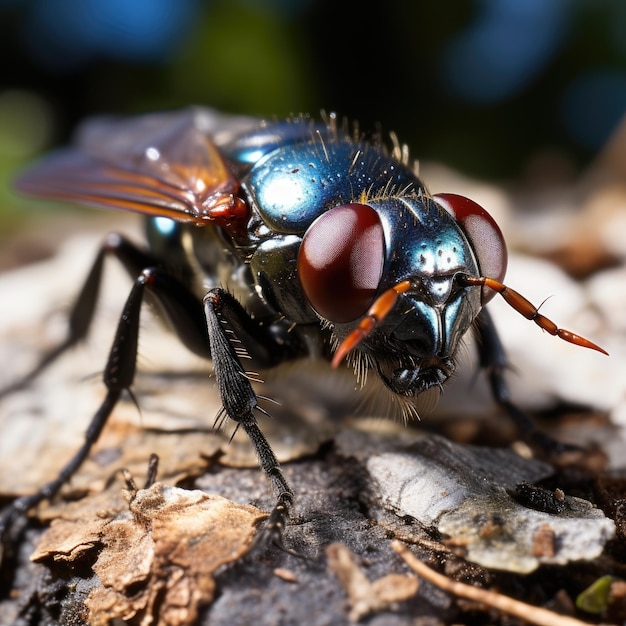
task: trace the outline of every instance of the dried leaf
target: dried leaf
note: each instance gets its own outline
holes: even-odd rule
[[[115,512],[95,514],[101,498],[94,507],[87,507],[85,516],[80,516],[78,508],[66,519],[55,520],[33,556],[34,560],[73,560],[99,552],[92,569],[100,581],[100,586],[92,590],[86,602],[89,612],[89,622],[94,626],[106,626],[117,618],[138,625],[184,626],[195,623],[199,607],[211,602],[214,592],[214,571],[225,564],[235,561],[245,553],[255,533],[255,526],[265,515],[253,506],[236,504],[224,498],[199,491],[189,491],[159,483],[151,487],[128,495],[129,505]]]

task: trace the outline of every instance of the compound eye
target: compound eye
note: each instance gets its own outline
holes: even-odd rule
[[[343,323],[352,321],[363,315],[374,301],[382,273],[385,254],[385,244],[382,224],[376,211],[368,205],[354,203],[339,206],[324,213],[314,221],[304,235],[298,258],[298,271],[303,290],[311,305],[320,316],[334,323]]]
[[[506,272],[508,256],[506,245],[501,230],[488,212],[474,201],[456,194],[444,193],[435,195],[433,199],[455,219],[464,232],[474,252],[481,275],[502,282]],[[482,303],[485,304],[495,296],[496,292],[486,287],[482,291]]]

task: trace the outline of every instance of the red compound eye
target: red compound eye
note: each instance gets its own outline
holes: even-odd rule
[[[466,235],[476,257],[481,275],[502,282],[506,272],[508,256],[506,245],[501,230],[488,212],[477,203],[463,196],[447,193],[437,194],[432,198],[456,219]],[[482,301],[484,305],[497,293],[488,288],[484,287],[482,291]]]
[[[355,203],[337,206],[318,217],[305,233],[299,252],[298,271],[303,290],[311,305],[320,316],[334,323],[345,323],[356,319],[366,312],[374,300],[382,274],[385,255],[385,245],[382,224],[376,211],[370,206]]]

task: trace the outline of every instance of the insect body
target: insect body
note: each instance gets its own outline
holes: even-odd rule
[[[260,368],[270,368],[285,361],[313,355],[331,360],[336,368],[346,357],[360,374],[372,369],[408,409],[424,393],[438,392],[454,370],[459,342],[470,329],[478,335],[481,364],[488,369],[495,399],[521,421],[520,413],[510,402],[502,373],[506,364],[502,347],[484,305],[499,292],[513,307],[547,331],[573,343],[604,352],[599,347],[545,319],[532,304],[502,283],[506,268],[506,246],[498,226],[484,209],[470,200],[449,193],[431,197],[398,146],[389,152],[377,136],[369,141],[337,124],[333,115],[323,124],[304,117],[267,124],[246,121],[237,133],[233,121],[203,109],[157,114],[129,120],[91,122],[81,131],[75,147],[52,155],[24,175],[17,185],[26,193],[100,207],[132,210],[148,215],[149,250],[141,250],[119,235],[107,238],[72,311],[68,339],[43,360],[31,376],[88,332],[105,255],[117,256],[135,281],[123,312],[104,374],[107,396],[93,419],[83,446],[58,477],[34,496],[18,499],[0,523],[2,533],[14,516],[55,493],[84,460],[123,391],[129,389],[134,377],[141,302],[148,289],[184,345],[212,361],[225,416],[246,431],[277,494],[277,503],[266,526],[278,542],[294,497],[256,420],[258,400],[241,363],[244,355]]]

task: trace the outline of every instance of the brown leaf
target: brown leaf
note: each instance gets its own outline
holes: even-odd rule
[[[265,515],[253,506],[236,504],[222,497],[198,491],[189,491],[156,482],[152,487],[134,493],[126,492],[129,504],[107,515],[102,512],[102,496],[83,500],[83,507],[91,500],[98,500],[93,506],[88,506],[81,518],[79,506],[70,511],[67,517],[55,520],[33,556],[33,560],[73,560],[99,549],[93,570],[102,584],[90,592],[86,604],[89,610],[89,623],[95,626],[106,626],[117,618],[139,626],[154,624],[166,626],[182,626],[195,623],[200,605],[211,603],[215,586],[213,574],[222,565],[235,561],[245,553],[255,533],[255,526]]]

